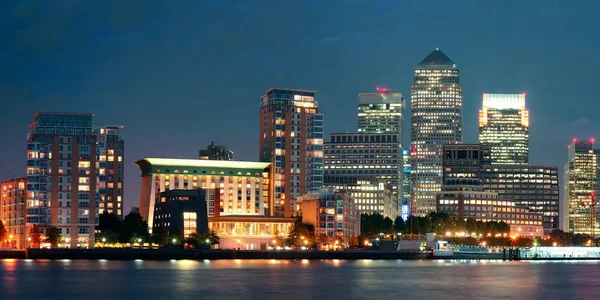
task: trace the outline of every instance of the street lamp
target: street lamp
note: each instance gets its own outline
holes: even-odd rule
[[[102,243],[106,243],[106,239],[104,236],[102,239]]]
[[[139,243],[143,242],[142,241],[141,237],[140,239],[139,237],[137,241],[139,242],[137,243]]]
[[[207,238],[205,241],[208,245],[210,243],[210,239]]]
[[[28,248],[32,247],[31,246],[31,239],[32,241],[31,237],[29,237],[27,238],[28,244]]]
[[[173,244],[176,244],[177,243],[177,239],[175,238],[173,238],[172,241]]]

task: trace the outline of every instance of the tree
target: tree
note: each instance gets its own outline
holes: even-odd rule
[[[407,228],[407,225],[404,219],[400,216],[398,216],[394,221],[394,229],[396,233],[402,233],[406,232]]]
[[[118,217],[117,215],[113,213],[109,213],[105,210],[103,213],[99,215],[99,222],[98,229],[102,232],[106,231],[107,230],[111,230],[114,232],[118,232],[122,223],[122,222]]]
[[[477,233],[477,223],[475,219],[473,218],[468,218],[466,222],[466,229],[467,233],[471,234],[476,233]]]
[[[329,243],[329,237],[326,233],[322,232],[317,236],[317,241],[321,246],[325,245]]]
[[[510,225],[503,221],[502,221],[497,224],[497,229],[498,233],[505,234],[509,234],[510,232]]]
[[[133,235],[137,238],[142,238],[143,240],[147,240],[149,236],[148,226],[147,222],[143,220],[142,216],[138,213],[134,212],[131,212],[124,218],[123,223],[127,224],[130,228]]]
[[[425,234],[431,231],[432,223],[430,218],[426,217],[416,217],[419,219],[418,224],[418,231],[416,231],[420,234]]]
[[[0,241],[4,241],[7,237],[7,231],[2,221],[0,219]]]
[[[394,230],[393,221],[391,218],[387,217],[386,217],[382,220],[381,224],[380,233],[393,234],[395,234]]]
[[[360,246],[360,242],[358,237],[353,235],[354,236],[349,237],[348,240],[348,246],[351,248],[356,248]]]
[[[128,243],[132,239],[133,235],[132,229],[131,228],[127,223],[123,223],[120,227],[118,233],[118,241],[121,243]]]
[[[186,237],[184,242],[191,247],[195,249],[198,245],[202,243],[201,239],[201,235],[197,233],[192,233],[187,238]],[[167,240],[168,242],[168,238],[167,236]]]
[[[39,248],[40,246],[41,238],[39,230],[39,225],[35,224],[30,227],[29,236],[30,239],[31,237],[31,241],[29,247],[32,248]]]
[[[60,228],[53,226],[48,228],[47,229],[45,237],[46,241],[51,244],[51,248],[56,248],[61,238]]]
[[[312,245],[314,242],[314,226],[311,224],[303,223],[299,217],[294,225],[290,229],[287,240],[287,244],[298,247]]]
[[[164,227],[156,227],[153,231],[151,239],[152,242],[161,246],[164,246],[168,244],[169,235],[168,230]]]
[[[111,229],[105,229],[99,236],[99,241],[101,241],[103,243],[114,243],[118,241],[118,235]]]

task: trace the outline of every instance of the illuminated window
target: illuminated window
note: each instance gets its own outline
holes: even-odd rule
[[[184,226],[184,238],[188,238],[191,234],[196,232],[196,224],[197,216],[196,212],[183,212]]]
[[[88,161],[80,161],[78,164],[79,168],[89,168],[90,166],[90,162]]]

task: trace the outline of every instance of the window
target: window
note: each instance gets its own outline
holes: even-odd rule
[[[196,224],[197,216],[196,212],[183,212],[184,226],[184,238],[188,238],[191,234],[196,232]]]

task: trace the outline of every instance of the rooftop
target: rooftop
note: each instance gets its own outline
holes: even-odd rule
[[[261,177],[263,171],[272,164],[268,162],[229,161],[225,160],[180,159],[170,158],[145,158],[133,163],[140,167],[143,175],[154,173],[164,173],[168,174],[172,173],[209,174],[218,174],[237,175],[256,176],[257,172]]]
[[[445,55],[442,51],[437,48],[432,52],[420,62],[417,66],[420,67],[434,67],[438,66],[451,67],[455,67],[455,63]]]

